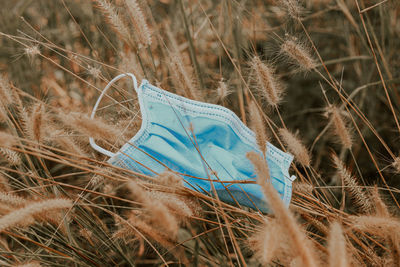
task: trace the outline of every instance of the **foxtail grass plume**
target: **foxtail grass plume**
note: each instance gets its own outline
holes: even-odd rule
[[[315,61],[311,55],[309,49],[303,44],[298,42],[297,39],[293,38],[289,38],[285,40],[285,41],[281,46],[281,53],[286,56],[292,61],[298,65],[302,70],[309,71],[315,68],[317,65]]]
[[[230,95],[232,93],[232,89],[231,91],[228,86],[224,80],[222,79],[221,79],[218,84],[218,86],[216,90],[217,95],[218,99],[218,101],[225,101],[225,100],[229,94]]]
[[[335,165],[343,183],[344,188],[350,195],[353,200],[353,202],[358,209],[362,213],[369,213],[373,210],[373,206],[370,199],[361,188],[353,175],[347,169],[343,162],[339,159],[337,155],[333,154],[332,158]]]
[[[40,103],[37,103],[33,108],[30,118],[28,126],[31,138],[36,141],[39,142],[42,140],[43,136],[43,130],[44,128],[43,123],[46,122],[44,106]]]
[[[346,248],[346,240],[341,226],[338,222],[334,222],[331,224],[330,231],[328,240],[329,262],[329,267],[346,267],[350,266],[348,262],[348,258]]]
[[[280,224],[275,220],[265,220],[260,230],[255,232],[248,240],[249,248],[254,252],[254,256],[264,267],[271,263],[272,260],[277,257],[279,250],[282,245],[284,233]]]
[[[314,254],[311,245],[290,211],[286,207],[280,198],[278,193],[272,185],[269,174],[269,169],[265,160],[256,152],[248,152],[247,156],[254,166],[257,174],[257,182],[262,188],[270,208],[273,212],[278,222],[284,230],[287,236],[291,241],[292,247],[304,266],[313,267],[319,266],[317,263],[317,258]]]
[[[148,219],[151,224],[163,229],[165,231],[173,238],[177,235],[178,229],[179,229],[177,220],[175,217],[163,203],[151,197],[151,194],[147,193],[139,184],[133,181],[129,181],[127,184],[130,191],[133,193],[135,200],[142,204],[146,208],[146,212],[150,215]]]
[[[400,220],[396,218],[392,217],[371,216],[366,215],[362,216],[352,216],[352,227],[359,230],[364,231],[368,233],[386,238],[392,235],[396,235],[400,238]]]
[[[345,121],[340,113],[340,109],[334,106],[330,106],[329,108],[328,106],[328,113],[330,113],[332,117],[331,117],[333,125],[333,129],[335,134],[339,139],[344,148],[349,149],[352,147],[352,142],[353,142],[351,134],[349,129],[346,125]]]
[[[295,19],[299,19],[300,18],[302,13],[303,13],[303,9],[299,2],[299,0],[282,0],[278,2],[286,9],[288,15],[293,18]]]
[[[280,102],[282,97],[281,97],[283,90],[281,83],[278,80],[276,76],[275,71],[272,67],[262,62],[256,55],[252,60],[250,64],[256,80],[259,89],[264,97],[267,101],[270,106],[276,107]]]
[[[289,151],[294,154],[295,157],[298,162],[303,165],[307,167],[310,167],[311,161],[311,157],[308,150],[307,149],[299,139],[299,138],[288,130],[284,128],[280,128],[282,129],[279,129],[279,133],[283,141],[286,145]]]
[[[157,179],[156,179],[158,184],[159,183],[166,186],[172,187],[179,187],[183,186],[183,178],[180,176],[170,171],[166,170],[158,175]]]
[[[96,1],[98,6],[104,14],[116,33],[128,43],[130,43],[131,39],[131,36],[129,30],[126,25],[122,18],[117,12],[112,4],[107,0],[94,0]]]
[[[135,36],[139,45],[139,48],[151,46],[151,34],[144,15],[139,5],[138,1],[134,0],[125,0],[126,5],[130,14],[131,21],[136,32]]]
[[[0,131],[0,147],[5,148],[11,147],[17,143],[15,137],[3,131]]]
[[[400,157],[395,157],[395,158],[392,163],[392,167],[394,168],[397,173],[400,173]]]
[[[26,205],[29,201],[21,197],[11,193],[5,192],[0,192],[0,202],[10,205],[14,207],[18,207]]]
[[[0,171],[0,192],[7,192],[11,191],[11,187],[10,187],[8,179],[5,174],[4,172]]]
[[[264,156],[266,152],[267,142],[269,138],[266,132],[262,117],[255,103],[251,102],[248,107],[249,111],[249,114],[251,118],[251,127],[254,132],[255,132],[256,136],[257,143],[259,147],[259,149],[263,152]]]
[[[4,156],[4,158],[8,163],[9,165],[13,166],[17,166],[21,164],[21,158],[18,153],[10,149],[4,148],[0,148],[0,154]]]
[[[173,80],[172,80],[174,84],[178,90],[183,90],[182,94],[183,93],[189,98],[198,100],[199,96],[194,81],[194,76],[192,72],[185,66],[181,57],[178,53],[173,53],[170,57],[171,61],[170,62],[170,70],[172,75]]]
[[[372,194],[372,199],[374,200],[374,204],[377,216],[388,217],[390,217],[391,216],[388,209],[387,208],[386,204],[384,203],[379,194],[377,186],[375,186],[373,191]]]
[[[0,218],[0,232],[10,228],[15,227],[21,225],[25,226],[26,220],[37,214],[54,210],[65,209],[72,207],[72,201],[67,199],[57,198],[59,199],[51,199],[45,200],[38,202],[33,202],[30,204],[23,207],[24,208],[17,209],[10,213]]]
[[[6,106],[12,103],[13,102],[13,98],[12,91],[10,85],[10,83],[4,74],[0,74],[0,103],[5,106]]]
[[[24,47],[24,52],[27,57],[32,61],[36,56],[40,54],[40,50],[38,45],[32,45],[34,46],[29,46],[25,48]]]
[[[85,114],[74,112],[67,114],[60,114],[59,116],[64,124],[69,126],[75,130],[80,132],[88,136],[99,139],[105,140],[111,142],[118,139],[120,134],[119,131],[99,118],[93,119],[90,118]]]

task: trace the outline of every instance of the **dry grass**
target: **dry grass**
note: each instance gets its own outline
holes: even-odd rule
[[[118,266],[167,265],[216,266],[400,266],[399,176],[400,172],[399,142],[400,76],[400,4],[396,1],[342,0],[201,1],[72,0],[52,1],[4,0],[0,14],[0,266]],[[182,177],[170,171],[151,177],[109,165],[105,157],[92,150],[88,143],[88,136],[94,136],[98,143],[115,152],[140,129],[141,119],[137,98],[129,79],[120,80],[105,96],[95,120],[88,117],[102,88],[116,75],[128,71],[164,89],[193,99],[223,105],[233,111],[256,132],[258,144],[263,151],[267,140],[296,157],[289,171],[297,176],[289,209],[285,207],[270,182],[268,167],[260,156],[252,153],[248,155],[256,169],[259,183],[273,212],[262,216],[256,211],[223,203],[212,197],[184,187]]]

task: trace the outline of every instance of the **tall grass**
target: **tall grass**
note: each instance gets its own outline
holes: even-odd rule
[[[145,1],[127,0],[74,0],[48,1],[7,0],[2,2],[0,24],[0,266],[132,266],[137,265],[248,266],[400,266],[399,178],[400,170],[399,144],[400,72],[400,6],[398,1],[337,0],[244,1],[174,0]],[[268,215],[243,207],[226,204],[213,197],[184,187],[182,178],[173,172],[165,172],[152,177],[110,165],[105,157],[92,150],[88,143],[88,136],[94,136],[103,147],[115,152],[140,129],[141,119],[136,93],[128,79],[118,82],[105,97],[95,120],[88,116],[102,88],[116,75],[127,71],[132,72],[140,79],[146,78],[154,85],[189,98],[222,105],[232,110],[256,132],[258,145],[265,148],[266,140],[296,156],[289,171],[297,176],[290,208],[286,209],[269,182],[268,167],[262,158],[251,152],[248,157],[257,169],[257,181],[263,189],[273,213]]]

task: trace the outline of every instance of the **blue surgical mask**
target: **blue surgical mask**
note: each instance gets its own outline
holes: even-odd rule
[[[214,191],[211,184],[213,184],[220,200],[235,205],[237,204],[267,213],[268,207],[260,186],[256,182],[256,174],[253,165],[246,157],[246,152],[255,151],[261,155],[263,154],[258,148],[254,133],[230,110],[221,106],[191,100],[171,93],[151,85],[147,80],[143,80],[139,88],[134,74],[127,73],[117,76],[106,86],[99,98],[92,113],[93,118],[101,98],[113,83],[123,77],[130,76],[138,96],[142,118],[142,125],[136,135],[115,154],[100,147],[90,137],[90,142],[93,148],[110,157],[109,163],[124,168],[152,176],[159,174],[168,169],[182,175],[186,187],[212,196]],[[290,177],[288,172],[293,156],[282,151],[268,142],[266,150],[266,158],[270,172],[271,182],[287,207],[290,202],[294,177]]]

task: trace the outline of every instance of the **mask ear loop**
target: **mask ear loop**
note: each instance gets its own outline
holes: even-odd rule
[[[95,104],[92,112],[90,118],[93,119],[100,103],[103,97],[107,91],[115,82],[124,77],[129,76],[132,78],[134,88],[137,93],[138,89],[137,81],[136,77],[131,73],[125,73],[117,76],[110,81],[103,90],[100,95]],[[112,152],[103,148],[96,144],[93,138],[94,137],[89,137],[89,142],[93,149],[107,156],[112,157],[116,154]]]

